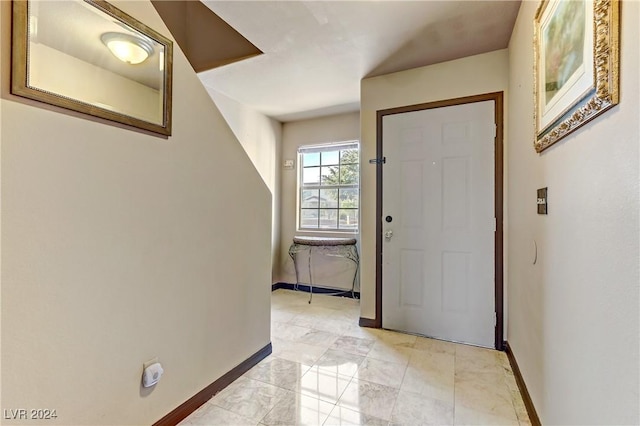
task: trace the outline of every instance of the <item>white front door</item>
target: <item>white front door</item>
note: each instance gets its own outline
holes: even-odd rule
[[[494,219],[494,151],[495,125],[493,100],[383,116],[383,146],[386,163],[383,167],[382,266],[382,324],[385,328],[487,347],[494,347],[495,326]]]

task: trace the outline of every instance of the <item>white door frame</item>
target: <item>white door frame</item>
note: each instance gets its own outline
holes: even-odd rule
[[[388,109],[377,111],[376,130],[377,147],[375,164],[377,169],[376,180],[377,201],[376,212],[376,312],[374,321],[361,321],[360,325],[378,328],[382,327],[382,289],[383,206],[383,170],[384,166],[383,149],[383,117],[389,115],[487,101],[493,101],[496,127],[495,148],[495,191],[495,216],[496,220],[495,243],[495,309],[496,315],[495,338],[495,349],[504,350],[503,331],[503,213],[503,91],[484,94]]]

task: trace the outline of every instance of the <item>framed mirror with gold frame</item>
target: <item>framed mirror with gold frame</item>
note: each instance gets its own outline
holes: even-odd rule
[[[16,95],[167,136],[171,135],[173,42],[169,39],[105,1],[99,0],[13,0],[12,69],[11,92]]]

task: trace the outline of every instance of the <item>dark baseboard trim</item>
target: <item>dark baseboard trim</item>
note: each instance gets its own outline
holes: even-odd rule
[[[372,319],[360,317],[359,320],[359,326],[362,327],[376,328],[380,328],[382,327],[376,323],[378,322],[374,319]]]
[[[526,385],[519,368],[514,354],[508,342],[505,342],[504,347],[516,380],[517,385],[519,389],[528,414],[531,422],[532,426],[541,426],[541,423],[532,400],[528,391]]]
[[[344,291],[329,288],[321,287],[313,285],[313,294],[322,294],[340,297],[345,297],[359,299],[360,297],[360,292],[353,292],[353,295],[350,290]],[[279,289],[295,290],[295,284],[279,282],[272,285],[272,291]],[[310,289],[310,286],[301,284],[299,284],[297,290],[298,291],[309,293]]]
[[[215,395],[245,373],[263,359],[272,353],[272,344],[270,343],[264,347],[215,381],[186,401],[154,424],[153,426],[175,426],[205,403]]]
[[[272,291],[273,291],[284,288],[286,289],[290,284],[284,283],[282,282],[272,283]]]

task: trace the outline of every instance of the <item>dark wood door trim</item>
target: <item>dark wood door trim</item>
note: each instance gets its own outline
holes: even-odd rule
[[[503,142],[504,136],[503,91],[484,94],[387,109],[377,111],[376,124],[376,155],[380,160],[383,156],[383,117],[390,115],[486,101],[494,101],[494,117],[496,125],[495,150],[495,204],[494,208],[496,221],[495,244],[495,308],[496,316],[495,339],[495,349],[504,350],[503,339],[504,326],[503,321],[503,202],[503,171],[504,167]],[[382,232],[383,200],[382,185],[384,163],[377,163],[376,168],[376,296],[376,309],[375,318],[371,321],[367,321],[367,325],[382,328]]]

